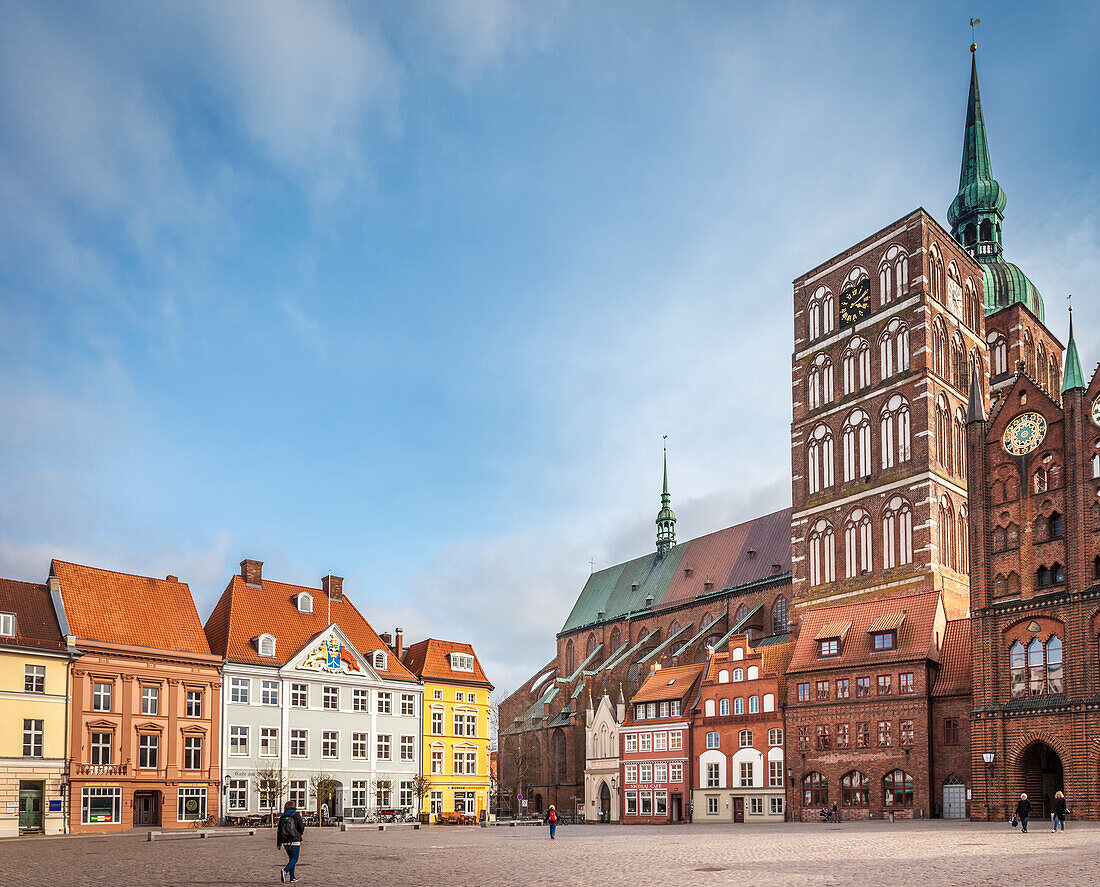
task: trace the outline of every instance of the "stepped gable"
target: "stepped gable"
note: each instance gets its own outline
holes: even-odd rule
[[[67,618],[72,635],[78,638],[115,644],[173,650],[209,655],[211,651],[188,585],[172,576],[156,579],[54,560],[51,565],[51,575],[59,580]]]
[[[47,586],[24,581],[0,578],[0,611],[16,614],[16,637],[0,637],[0,644],[30,647],[49,650],[65,649],[65,645],[50,598]]]
[[[458,681],[464,683],[481,683],[492,689],[491,685],[471,644],[429,638],[408,647],[403,656],[403,663],[408,670],[422,680]],[[473,672],[452,670],[450,653],[463,653],[472,657],[474,665]]]
[[[945,633],[941,659],[941,666],[930,695],[936,697],[963,695],[972,693],[971,622],[970,618],[949,621]]]
[[[565,633],[596,622],[601,611],[605,622],[644,609],[648,597],[654,611],[681,605],[710,594],[737,588],[789,574],[791,567],[791,509],[788,508],[676,545],[663,558],[656,552],[594,572],[587,581],[561,631]]]
[[[387,646],[367,621],[344,594],[329,601],[323,589],[285,583],[263,578],[253,585],[246,584],[241,574],[234,574],[207,622],[206,630],[213,653],[231,661],[266,665],[283,665],[334,622],[359,652],[365,656],[376,650],[386,650],[386,669],[376,669],[381,676],[401,680],[415,681],[415,677]],[[259,656],[255,639],[266,633],[276,638],[275,657]],[[305,592],[313,598],[312,612],[299,612],[296,598]]]
[[[866,601],[826,608],[814,608],[803,611],[801,627],[788,671],[833,670],[844,667],[921,659],[940,660],[940,650],[936,630],[946,629],[938,590],[908,596]],[[888,631],[897,630],[897,649],[872,653],[867,637],[873,631]],[[817,641],[825,637],[836,637],[842,634],[844,638],[839,655],[823,660],[819,658]]]

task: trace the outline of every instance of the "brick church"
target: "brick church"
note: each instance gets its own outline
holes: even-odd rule
[[[974,46],[959,186],[944,227],[920,207],[794,280],[791,455],[792,508],[676,546],[666,478],[655,553],[591,575],[557,640],[557,656],[501,706],[502,790],[570,808],[584,777],[584,716],[589,695],[631,696],[654,668],[704,662],[742,632],[754,646],[793,642],[784,704],[787,818],[816,818],[819,807],[837,803],[846,818],[901,816],[1004,817],[1024,790],[1041,813],[1063,787],[1077,815],[1100,816],[1100,374],[1085,380],[1071,331],[1065,348],[1047,327],[1042,295],[1021,269],[1004,258],[1002,229],[1006,198],[992,171],[977,76]]]

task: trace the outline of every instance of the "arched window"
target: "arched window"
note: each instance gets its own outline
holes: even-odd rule
[[[939,541],[940,555],[939,562],[946,567],[953,568],[953,558],[954,510],[949,498],[945,495],[941,499],[939,510]]]
[[[908,402],[900,395],[894,394],[881,411],[880,422],[881,463],[883,469],[893,468],[895,461],[899,463],[907,462],[910,457],[910,412]]]
[[[906,254],[900,247],[895,245],[890,247],[884,255],[880,268],[879,276],[880,294],[880,304],[884,305],[899,298],[907,293],[908,287],[908,260]]]
[[[883,567],[887,569],[900,565],[912,564],[912,511],[909,502],[899,496],[895,496],[887,505],[883,513]]]
[[[822,298],[822,332],[825,334],[831,333],[835,327],[835,304],[833,294],[826,289]]]
[[[735,626],[740,624],[745,619],[749,612],[749,610],[746,604],[742,603],[738,608],[735,614],[734,621]]]
[[[750,714],[754,714],[759,712],[759,696],[750,696],[748,702],[748,708]]]
[[[942,392],[936,400],[936,420],[937,454],[939,462],[945,469],[950,468],[951,438],[951,423],[948,403]]]
[[[980,324],[979,319],[980,313],[976,294],[972,280],[968,277],[965,282],[964,286],[965,322],[970,329],[977,331]]]
[[[1011,645],[1009,653],[1010,663],[1010,689],[1013,697],[1020,697],[1026,695],[1026,657],[1024,645],[1018,640]]]
[[[594,634],[590,633],[587,639],[586,646],[586,661],[595,652],[597,644],[596,638]]]
[[[1004,336],[998,333],[991,333],[988,338],[993,356],[993,376],[999,376],[1008,372],[1007,353],[1007,342]]]
[[[258,652],[260,656],[267,657],[274,657],[276,644],[275,639],[271,634],[262,634],[258,640]]]
[[[930,293],[933,298],[943,303],[944,301],[944,269],[943,262],[938,249],[936,245],[933,245],[930,251],[929,261],[930,267]]]
[[[1041,695],[1045,689],[1044,670],[1044,647],[1041,641],[1036,637],[1030,641],[1027,649],[1028,657],[1028,695]]]
[[[567,641],[565,653],[565,660],[566,672],[570,675],[574,674],[575,666],[574,645],[571,639]]]
[[[734,699],[734,715],[740,715],[744,713],[744,699],[740,697]]]
[[[713,717],[715,712],[715,703],[713,699],[704,700],[704,717]]]
[[[681,627],[677,620],[673,620],[667,631],[667,638],[672,638],[679,632]]]
[[[1052,635],[1046,645],[1047,691],[1052,694],[1061,694],[1064,690],[1063,684],[1062,657],[1062,643],[1058,635]]]
[[[746,676],[747,680],[755,680],[759,678],[759,670],[757,666],[753,665],[748,668]]]
[[[814,494],[833,485],[833,470],[834,458],[832,433],[828,426],[822,424],[815,427],[811,433],[807,450],[808,454],[808,484],[810,495]]]
[[[715,619],[711,614],[707,613],[702,617],[701,623],[701,627],[704,629],[711,625]]]
[[[1034,347],[1030,331],[1025,327],[1022,337],[1023,349],[1023,356],[1026,371],[1030,374],[1034,373],[1035,354]]]
[[[1046,387],[1046,351],[1043,343],[1041,340],[1037,343],[1035,352],[1036,356],[1036,362],[1034,370],[1034,377],[1041,387]]]
[[[968,513],[965,505],[960,505],[957,522],[958,531],[955,548],[956,552],[957,570],[962,573],[969,573]]]
[[[730,674],[727,669],[721,669],[718,674],[718,684],[729,683]]]
[[[298,611],[302,613],[311,614],[313,611],[313,597],[308,593],[302,592],[297,595],[296,603]]]
[[[859,771],[851,771],[842,777],[841,783],[842,791],[842,802],[845,807],[869,807],[870,799],[869,795],[870,789],[870,780],[865,774]]]
[[[871,476],[871,438],[869,417],[864,411],[856,409],[846,419],[843,431],[844,463],[844,481],[862,480]]]
[[[942,378],[947,379],[947,338],[946,329],[941,318],[936,317],[932,325],[932,345],[933,371]]]
[[[953,424],[953,470],[957,476],[965,478],[966,473],[965,454],[965,423],[965,415],[961,407],[957,407]]]
[[[811,531],[809,539],[810,555],[810,582],[814,586],[835,581],[835,540],[832,526],[826,520],[820,520]]]
[[[744,680],[744,672],[742,668],[736,668],[733,670],[733,674],[732,678],[733,682],[740,682]]]
[[[964,392],[968,389],[967,366],[967,353],[961,335],[956,331],[952,341],[952,368],[955,387],[959,390]]]
[[[387,657],[385,652],[381,650],[378,650],[373,653],[373,667],[377,670],[386,670],[387,666]]]
[[[913,806],[913,779],[911,775],[899,769],[893,771],[885,776],[883,781],[884,791],[884,805],[890,807]]]
[[[553,781],[560,783],[566,781],[567,744],[564,731],[559,727],[554,731],[552,739],[552,749]]]
[[[810,409],[829,404],[833,399],[833,368],[830,358],[824,354],[819,354],[812,363],[808,379],[808,400]]]
[[[815,771],[804,776],[802,781],[805,806],[827,805],[828,801],[828,781],[826,776]]]
[[[872,568],[871,521],[869,513],[861,508],[857,508],[852,511],[847,520],[845,526],[846,574],[849,578],[865,573],[870,573]]]
[[[614,652],[620,649],[622,643],[621,638],[621,634],[619,629],[617,626],[612,630],[611,637],[611,651]]]
[[[724,698],[720,700],[719,711],[721,716],[728,716],[730,712],[729,700],[728,698]]]
[[[808,337],[811,341],[817,338],[821,335],[821,312],[823,292],[824,288],[820,288],[812,295],[807,304],[808,330]]]
[[[751,748],[753,744],[753,735],[751,730],[741,730],[739,733],[739,748]]]
[[[788,632],[788,602],[784,595],[780,595],[776,599],[773,605],[772,612],[772,634],[776,635]]]

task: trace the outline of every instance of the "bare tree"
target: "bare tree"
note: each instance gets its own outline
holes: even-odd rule
[[[426,774],[418,773],[414,777],[411,784],[414,795],[417,800],[416,814],[419,817],[424,806],[424,802],[425,798],[429,797],[434,784],[430,778]]]
[[[529,795],[533,777],[539,773],[541,766],[541,748],[536,738],[528,731],[521,731],[505,740],[504,755],[507,761],[506,775],[507,783],[503,785],[508,805],[518,813],[521,809],[517,799],[517,794]]]
[[[373,789],[377,808],[392,807],[392,779],[385,777],[378,777],[373,780]]]
[[[510,694],[506,689],[498,689],[490,696],[489,717],[489,735],[491,742],[491,750],[498,750],[499,746],[500,705],[507,699]]]
[[[282,801],[287,793],[288,784],[285,774],[277,764],[266,763],[256,767],[255,772],[257,788],[259,795],[261,807],[269,807],[272,824],[274,821],[275,812],[281,807]]]
[[[320,818],[322,804],[327,804],[330,816],[338,815],[334,804],[336,791],[340,784],[331,773],[322,770],[310,776],[310,789],[316,798],[318,815]]]

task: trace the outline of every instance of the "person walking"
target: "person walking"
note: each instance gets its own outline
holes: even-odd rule
[[[550,839],[554,841],[557,822],[557,817],[556,810],[554,805],[550,805],[547,815],[547,821],[549,825],[550,835]]]
[[[280,873],[280,878],[283,883],[296,883],[295,867],[299,857],[301,844],[304,831],[304,824],[301,814],[296,810],[293,801],[287,801],[277,827],[277,846],[285,849],[289,860]]]
[[[1059,828],[1064,832],[1064,823],[1067,813],[1067,805],[1063,791],[1057,791],[1052,807],[1052,819],[1053,825],[1052,832],[1056,832]]]
[[[1015,812],[1021,827],[1021,833],[1027,833],[1028,821],[1031,809],[1031,805],[1029,801],[1026,793],[1022,793],[1016,807]]]

